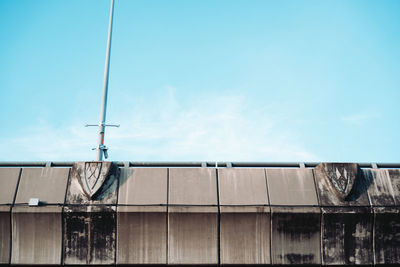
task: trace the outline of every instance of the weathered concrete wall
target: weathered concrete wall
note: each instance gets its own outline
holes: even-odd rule
[[[10,253],[10,237],[11,237],[10,233],[11,229],[10,222],[10,207],[5,205],[4,206],[0,206],[0,264],[7,264],[9,263]]]
[[[320,210],[316,193],[312,170],[303,168],[301,169],[268,169],[266,170],[271,206],[271,221],[272,225],[271,232],[271,236],[272,264],[321,264],[320,251]]]
[[[368,189],[368,193],[370,197],[374,215],[374,232],[375,264],[395,264],[400,262],[400,210],[399,206],[400,202],[400,170],[387,170],[369,169],[367,170],[363,170],[364,176],[371,182],[371,186]]]
[[[110,162],[93,162],[87,163],[83,162],[74,164],[71,170],[71,176],[69,180],[63,215],[63,241],[64,245],[63,260],[65,264],[115,264],[116,234],[116,211],[119,170],[115,165]],[[93,181],[85,180],[87,176],[94,179]],[[98,180],[104,180],[102,185]]]
[[[118,224],[117,231],[117,264],[167,264],[167,194],[168,170],[165,168],[153,168],[149,169],[131,168],[121,168],[119,192],[117,220]]]
[[[169,170],[168,201],[168,263],[173,264],[218,264],[218,215],[217,188],[216,173],[215,169],[201,168],[172,168]]]
[[[65,264],[113,264],[115,257],[115,248],[116,232],[115,228],[116,222],[116,215],[113,207],[86,207],[81,210],[74,208],[71,211],[66,209],[63,215],[64,217],[64,254],[63,256]]]
[[[221,245],[221,264],[240,264],[244,262],[248,264],[270,264],[270,216],[269,209],[262,209],[257,212],[249,212],[249,209],[240,210],[236,209],[231,211],[227,210],[223,210],[220,216],[221,232],[220,231]]]
[[[374,224],[374,232],[375,256],[376,264],[400,264],[400,212],[399,208],[378,208],[374,208],[374,213],[375,217]]]
[[[217,208],[200,208],[198,211],[194,206],[193,209],[182,209],[178,207],[170,208],[168,215],[168,264],[218,264],[218,215]]]
[[[23,168],[16,197],[15,204],[28,204],[30,198],[39,198],[41,205],[54,204],[64,205],[66,187],[69,173],[69,168],[53,168],[48,167],[44,168]]]
[[[12,211],[12,245],[12,255],[11,264],[61,264],[61,230],[61,214],[62,208],[57,206],[33,207],[19,206],[21,207],[14,207]]]
[[[374,264],[373,247],[373,215],[369,202],[367,189],[372,182],[364,176],[362,171],[357,164],[324,163],[317,166],[314,170],[315,176],[322,214],[321,225],[322,223],[322,255],[324,264]]]
[[[167,262],[166,257],[167,253],[166,242],[167,236],[166,231],[167,217],[166,208],[157,207],[157,208],[142,209],[143,211],[135,207],[122,207],[118,209],[117,217],[118,216],[117,238],[118,242],[117,247],[117,264],[166,264]]]
[[[11,264],[61,264],[62,220],[62,206],[64,202],[66,188],[69,172],[69,168],[47,168],[26,168],[22,169],[21,175],[14,205],[12,209],[12,249]],[[36,198],[40,199],[39,206],[31,207],[27,205],[30,198]]]
[[[270,214],[265,173],[264,169],[219,169],[218,173],[220,212],[220,260],[221,264],[239,264],[245,262],[249,264],[270,264]]]
[[[314,264],[318,265],[387,264],[400,264],[400,169],[360,169],[357,164],[341,163],[325,163],[313,168],[118,168],[112,163],[76,163],[73,168],[0,168],[0,264],[100,264],[104,265],[123,264],[208,264],[212,265],[225,264]],[[29,198],[40,198],[40,205],[35,207],[28,206]]]
[[[8,264],[10,260],[10,247],[11,239],[10,241],[11,233],[11,217],[10,213],[16,191],[20,173],[21,169],[19,168],[1,168],[0,171],[0,264]]]
[[[19,180],[19,176],[21,169],[19,168],[0,168],[0,205],[12,205],[13,203],[13,199],[16,192],[18,180]]]
[[[323,253],[323,263],[327,265],[356,264],[372,265],[374,261],[373,258],[373,234],[372,236],[373,215],[370,208],[322,208],[322,229],[323,233],[322,237]]]

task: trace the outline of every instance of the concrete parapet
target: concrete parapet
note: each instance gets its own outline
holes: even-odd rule
[[[63,254],[64,264],[114,264],[115,260],[116,230],[116,218],[115,207],[101,206],[78,207],[70,206],[64,208],[63,217],[63,235],[64,249]]]
[[[217,207],[170,207],[168,215],[168,264],[218,264],[218,212]]]
[[[374,238],[375,260],[375,264],[400,264],[400,208],[385,208],[379,207],[381,208],[374,208]]]
[[[374,263],[373,243],[373,214],[370,208],[366,207],[344,207],[342,208],[322,208],[322,244],[323,248],[322,252],[323,260],[323,264],[328,265],[354,264],[371,265]]]
[[[269,207],[221,207],[220,224],[220,260],[221,264],[242,264],[244,261],[247,264],[269,264],[271,260],[270,257],[270,216]]]
[[[61,214],[62,208],[58,206],[32,207],[23,206],[15,206],[12,210],[12,251],[11,264],[61,264],[61,257],[62,229]]]
[[[21,168],[0,168],[0,264],[7,264],[10,262],[10,258],[11,250],[10,252],[11,236],[11,216],[10,212],[14,199],[16,192],[20,174]]]
[[[166,254],[167,256],[167,218],[166,207],[160,208],[164,210],[152,208],[147,208],[138,209],[135,207],[124,207],[118,208],[117,219],[118,223],[117,230],[117,255],[116,264],[167,264]]]
[[[144,265],[148,264],[175,265],[254,265],[258,264],[287,265],[357,265],[400,264],[400,169],[375,169],[351,163],[323,163],[313,168],[271,168],[210,168],[206,167],[192,168],[120,168],[112,162],[77,162],[71,168],[0,168],[0,264],[107,265]],[[37,198],[41,201],[36,206],[28,206],[29,198]]]
[[[47,167],[43,168],[26,168],[22,169],[21,176],[15,202],[17,204],[28,204],[30,198],[38,198],[41,205],[52,204],[64,204],[66,188],[69,172],[69,168],[54,168]]]
[[[260,168],[248,169],[249,168],[239,169],[228,168],[226,169],[218,169],[219,198],[220,208],[220,264],[240,264],[245,261],[249,264],[270,264],[270,213],[265,173],[264,169]]]
[[[165,168],[154,168],[148,169],[130,168],[121,169],[117,216],[117,253],[116,264],[167,264],[167,184],[168,170]]]
[[[0,264],[8,264],[10,259],[10,246],[11,228],[10,206],[4,205],[0,205]]]
[[[21,169],[19,168],[0,168],[0,205],[11,205],[13,204],[13,200],[16,192],[18,182]]]

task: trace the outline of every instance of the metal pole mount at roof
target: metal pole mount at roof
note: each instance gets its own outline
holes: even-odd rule
[[[98,126],[98,145],[96,148],[97,154],[96,161],[103,161],[103,156],[108,159],[108,154],[107,152],[108,148],[104,144],[104,140],[105,130],[106,126],[119,127],[119,125],[106,124],[106,115],[107,103],[108,89],[109,77],[110,57],[111,51],[112,29],[113,24],[114,4],[114,0],[111,0],[110,13],[108,33],[107,47],[106,52],[105,67],[104,74],[103,91],[101,108],[99,124],[95,125],[87,124],[86,127],[91,126]]]

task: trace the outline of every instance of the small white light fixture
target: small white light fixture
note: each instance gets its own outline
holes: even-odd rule
[[[29,201],[29,206],[39,206],[39,202],[40,202],[39,198],[30,198]]]

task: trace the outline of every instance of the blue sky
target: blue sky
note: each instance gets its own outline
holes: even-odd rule
[[[250,0],[192,1],[116,0],[111,60],[107,123],[119,123],[121,128],[107,128],[105,143],[109,148],[110,160],[119,161],[324,161],[399,162],[400,72],[400,1],[335,0],[329,1],[263,1]],[[105,0],[0,0],[0,144],[2,161],[94,160],[98,128],[84,128],[85,123],[98,124],[103,76],[110,0]]]

